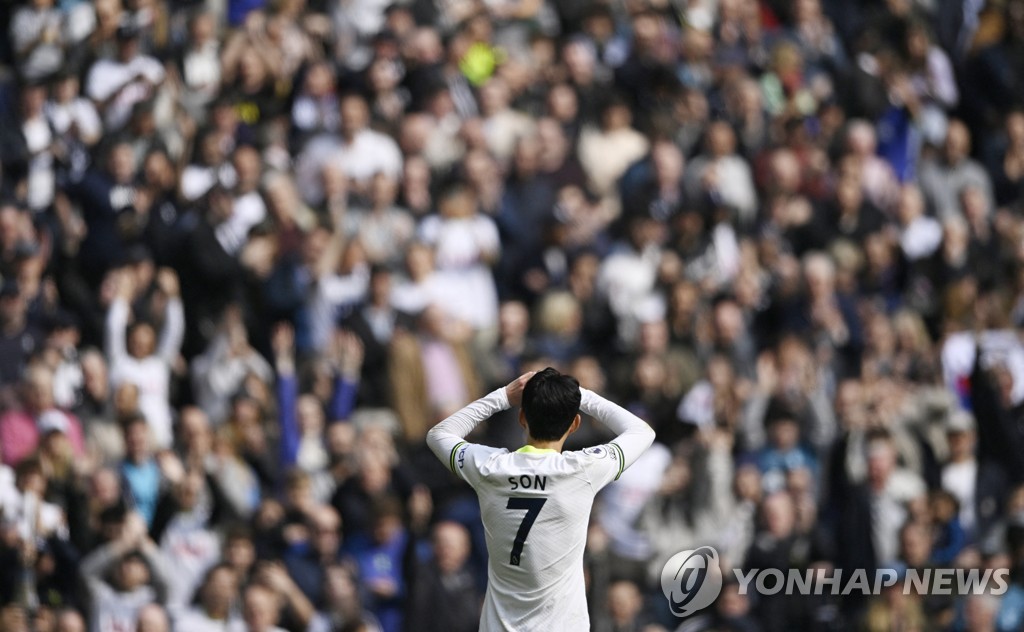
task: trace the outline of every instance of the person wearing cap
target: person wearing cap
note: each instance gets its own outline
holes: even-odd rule
[[[131,20],[123,21],[116,31],[117,53],[116,58],[99,60],[90,69],[86,85],[86,93],[95,102],[103,117],[107,132],[114,132],[122,128],[128,121],[135,104],[153,98],[156,89],[165,79],[165,71],[162,64],[154,58],[140,53],[139,28]]]
[[[960,522],[967,534],[969,542],[982,544],[990,536],[1002,513],[1007,491],[1006,475],[998,463],[985,459],[979,459],[976,452],[976,424],[972,414],[963,410],[956,410],[950,414],[946,426],[946,434],[949,450],[949,457],[941,472],[941,487],[956,497],[960,507]]]

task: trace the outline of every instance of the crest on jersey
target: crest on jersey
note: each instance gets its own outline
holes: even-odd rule
[[[585,448],[583,451],[584,453],[598,458],[602,458],[611,455],[614,459],[614,454],[603,446],[592,446],[594,447]]]

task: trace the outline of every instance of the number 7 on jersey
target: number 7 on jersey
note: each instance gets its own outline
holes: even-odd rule
[[[547,499],[531,497],[510,497],[508,500],[507,509],[520,510],[527,510],[518,530],[510,554],[510,565],[519,566],[523,547],[530,531]]]

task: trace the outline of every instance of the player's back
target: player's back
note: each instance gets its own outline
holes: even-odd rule
[[[654,440],[654,431],[635,415],[549,368],[535,375],[530,373],[455,412],[429,431],[426,444],[451,471],[469,483],[479,496],[489,558],[489,584],[479,627],[486,632],[574,632],[589,629],[582,560],[587,537],[589,517],[595,494],[624,471]],[[525,405],[519,420],[529,428],[527,445],[515,452],[468,443],[465,438],[480,422],[511,406],[510,393],[521,393]],[[531,388],[539,377],[543,388],[578,390],[578,404],[552,395],[551,401],[569,402],[569,407],[553,404],[548,409],[534,409],[535,419],[561,419],[566,425],[540,429],[549,438],[537,441],[526,410]],[[539,448],[535,444],[559,447],[578,426],[581,413],[587,414],[618,435],[609,443],[572,453]]]
[[[527,447],[515,452],[468,444],[456,452],[457,465],[479,496],[489,555],[488,588],[480,630],[545,630],[552,631],[589,629],[582,560],[587,536],[590,512],[596,492],[612,478],[602,473],[609,470],[613,477],[619,469],[619,457],[614,447],[600,446],[583,451],[561,453]]]

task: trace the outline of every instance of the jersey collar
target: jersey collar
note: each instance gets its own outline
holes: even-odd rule
[[[545,454],[552,453],[556,454],[559,452],[553,449],[539,448],[530,445],[525,445],[515,451],[516,453],[535,454]]]

